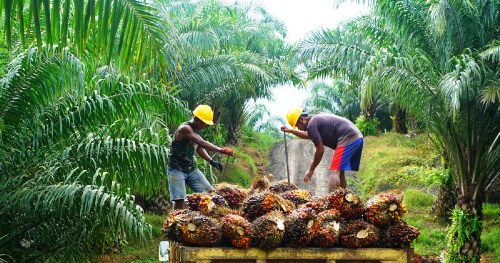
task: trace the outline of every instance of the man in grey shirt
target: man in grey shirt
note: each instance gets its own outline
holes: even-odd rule
[[[331,114],[320,114],[310,115],[301,108],[290,109],[286,117],[292,129],[285,126],[281,127],[281,131],[291,133],[303,139],[310,139],[314,144],[316,148],[313,160],[309,168],[304,177],[304,182],[308,183],[311,179],[315,169],[321,161],[324,151],[324,146],[334,149],[334,153],[330,167],[329,178],[329,193],[340,187],[346,188],[345,170],[349,170],[358,171],[363,147],[363,136],[357,127],[349,120],[339,116]]]

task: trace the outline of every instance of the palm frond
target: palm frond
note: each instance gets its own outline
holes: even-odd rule
[[[0,229],[9,228],[13,229],[0,239],[3,248],[22,256],[22,260],[44,260],[55,261],[64,259],[80,261],[89,259],[90,252],[99,244],[95,236],[106,232],[115,233],[115,237],[126,235],[131,237],[144,238],[151,234],[151,227],[146,223],[140,208],[134,205],[132,195],[114,181],[107,179],[110,175],[102,171],[97,171],[92,177],[88,172],[75,170],[67,174],[65,182],[52,182],[45,177],[30,179],[24,182],[16,180],[7,181],[7,185],[12,188],[2,188],[2,207],[1,212],[5,216],[0,224]],[[79,183],[78,178],[93,177],[93,185],[87,185]],[[28,250],[18,246],[19,242],[23,243],[31,249]],[[45,240],[52,240],[48,244]]]
[[[445,95],[445,96],[449,98],[449,103],[451,107],[454,112],[458,111],[460,107],[460,100],[463,93],[467,93],[469,89],[473,89],[472,88],[473,83],[477,83],[481,75],[481,71],[480,67],[473,58],[465,54],[459,59],[455,59],[453,64],[451,66],[455,65],[455,70],[451,71],[443,77],[441,81],[440,86]]]

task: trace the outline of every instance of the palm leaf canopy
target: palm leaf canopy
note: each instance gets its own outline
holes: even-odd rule
[[[158,189],[167,159],[170,140],[169,131],[164,125],[177,115],[184,119],[184,105],[170,95],[170,90],[149,82],[137,83],[122,75],[112,72],[99,72],[88,73],[82,62],[67,49],[59,50],[47,47],[40,50],[33,48],[21,53],[8,66],[8,75],[1,80],[0,99],[2,103],[0,118],[2,124],[0,141],[1,193],[0,253],[10,255],[19,260],[61,261],[65,260],[80,261],[86,260],[107,235],[112,238],[125,235],[132,237],[145,238],[150,232],[150,226],[146,224],[141,209],[135,205],[131,190],[150,193]]]

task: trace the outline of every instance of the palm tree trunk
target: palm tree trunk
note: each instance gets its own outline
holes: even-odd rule
[[[445,262],[480,262],[480,251],[481,241],[480,237],[482,229],[482,225],[483,219],[482,210],[483,196],[472,198],[473,187],[470,187],[466,193],[460,193],[457,199],[457,204],[452,217],[453,222],[449,234],[449,239],[448,243],[449,247],[449,252]],[[460,188],[456,190],[459,192]]]
[[[228,130],[226,142],[228,144],[234,145],[238,145],[241,139],[240,133],[241,129],[241,126],[231,124],[228,126]]]
[[[407,131],[406,122],[406,111],[403,109],[399,108],[396,113],[394,117],[393,119],[392,117],[392,128],[393,132],[404,134],[405,134],[409,131]]]
[[[454,206],[456,201],[453,192],[453,185],[450,179],[448,182],[446,182],[439,186],[435,202],[434,203],[431,208],[431,213],[438,217],[442,219],[448,219]]]

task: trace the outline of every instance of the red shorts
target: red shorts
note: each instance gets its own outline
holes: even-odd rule
[[[346,145],[340,146],[335,149],[331,164],[329,170],[347,170],[358,171],[359,169],[361,157],[363,146],[363,138],[360,138]]]

